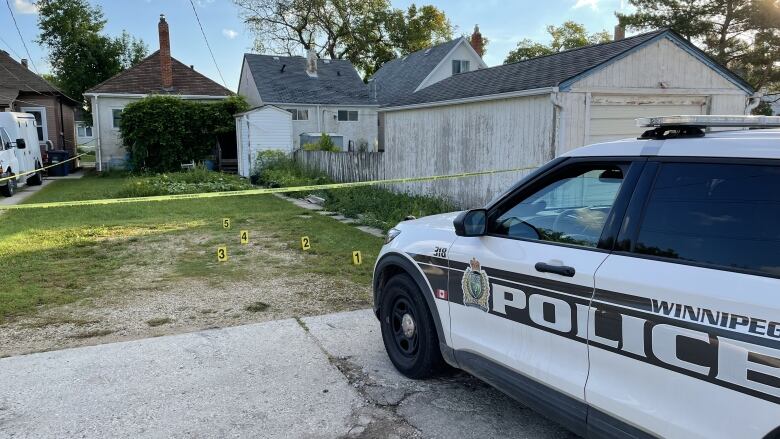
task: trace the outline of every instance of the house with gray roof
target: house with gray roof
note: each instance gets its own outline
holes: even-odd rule
[[[380,105],[385,105],[407,96],[454,75],[471,71],[487,68],[479,53],[472,46],[467,38],[461,37],[407,55],[385,63],[372,77],[368,82]],[[474,33],[479,32],[478,27]]]
[[[269,55],[249,54],[244,55],[238,91],[253,107],[271,105],[290,111],[293,120],[291,136],[296,150],[308,142],[315,140],[320,133],[328,133],[343,150],[374,150],[377,142],[377,102],[351,63],[346,60],[318,59],[314,53],[310,53],[306,58]]]
[[[476,171],[536,167],[561,154],[587,144],[639,136],[642,131],[634,121],[639,117],[679,114],[743,114],[755,105],[757,98],[750,84],[714,60],[688,41],[671,30],[665,29],[624,38],[621,29],[616,29],[615,40],[509,64],[455,74],[410,92],[410,86],[385,86],[384,91],[394,91],[381,98],[380,116],[383,132],[383,175],[387,178],[414,177]],[[405,191],[449,198],[463,207],[479,206],[507,188],[527,170],[493,175],[406,185]]]

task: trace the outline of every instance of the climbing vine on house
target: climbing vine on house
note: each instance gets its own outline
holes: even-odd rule
[[[193,161],[201,161],[212,154],[218,135],[223,134],[235,133],[234,114],[250,109],[242,97],[234,96],[215,103],[208,103],[184,100],[171,96],[151,96],[129,104],[122,112],[120,132],[125,147],[130,155],[130,160],[133,170],[140,171],[163,172],[179,170],[181,164]]]

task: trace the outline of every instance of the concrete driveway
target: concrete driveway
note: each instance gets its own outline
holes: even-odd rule
[[[65,437],[202,437],[325,438],[348,437],[377,438],[397,437],[464,438],[567,438],[573,435],[463,372],[428,381],[411,381],[398,375],[385,355],[377,322],[369,310],[294,319],[0,359],[0,437],[26,438]]]

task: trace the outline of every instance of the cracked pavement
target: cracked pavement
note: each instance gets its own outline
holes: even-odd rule
[[[369,309],[314,317],[278,321],[0,359],[0,437],[190,437],[337,438],[567,438],[575,436],[469,375],[454,371],[435,379],[420,381],[408,380],[397,373],[384,352],[378,323]]]

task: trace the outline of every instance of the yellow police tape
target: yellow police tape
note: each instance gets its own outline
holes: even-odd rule
[[[13,210],[45,208],[103,205],[160,201],[203,199],[254,195],[269,194],[275,194],[295,192],[333,189],[370,186],[384,184],[423,182],[485,175],[532,170],[539,166],[527,167],[497,170],[472,172],[435,176],[388,179],[356,182],[298,186],[294,187],[268,188],[253,189],[234,191],[185,194],[138,197],[103,199],[53,202],[12,205],[0,205],[0,210]]]
[[[0,182],[2,182],[23,176],[28,175],[34,174],[41,171],[52,168],[77,159],[82,156],[86,155],[88,153],[82,153],[66,160],[50,165],[30,171],[13,175],[8,177],[0,178]]]

